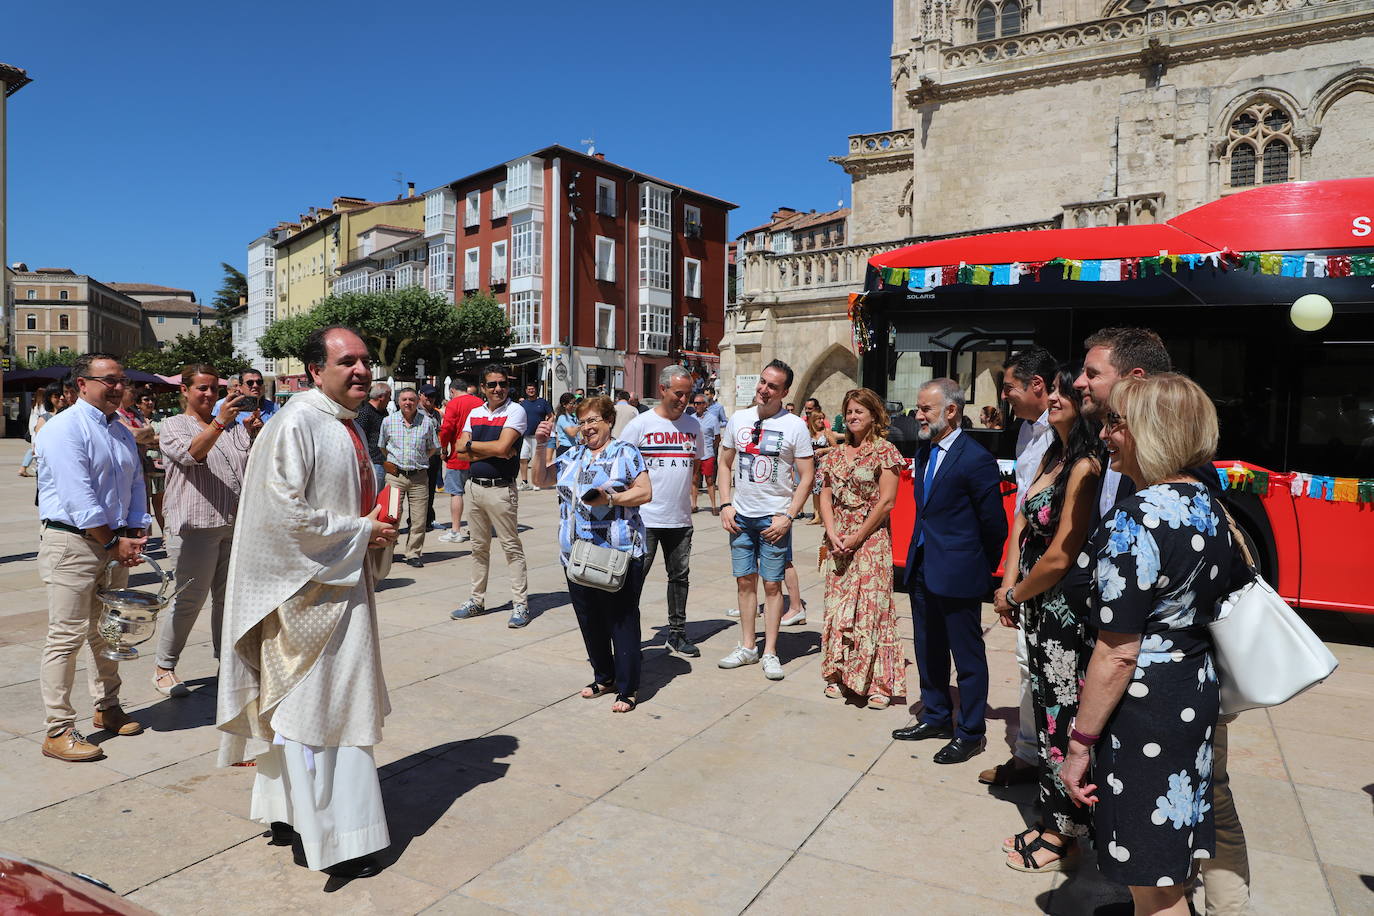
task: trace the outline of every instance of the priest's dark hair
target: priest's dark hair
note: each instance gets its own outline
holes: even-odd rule
[[[307,337],[301,349],[301,359],[304,364],[308,383],[313,387],[314,381],[310,374],[311,366],[323,367],[327,360],[327,336],[331,331],[342,330],[347,331],[356,335],[361,339],[362,335],[357,329],[344,325],[336,324],[314,330]]]

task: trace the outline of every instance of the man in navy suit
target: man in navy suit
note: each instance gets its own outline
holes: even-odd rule
[[[951,739],[933,758],[938,764],[962,763],[982,750],[985,743],[988,670],[981,620],[981,603],[992,587],[991,578],[999,563],[1008,529],[1001,498],[998,464],[989,451],[961,430],[965,401],[962,389],[953,379],[934,379],[918,392],[917,417],[920,429],[914,489],[917,512],[906,568],[906,586],[911,595],[915,651],[920,681],[922,708],[917,725],[893,731],[897,740]],[[956,725],[949,682],[952,655],[959,687],[959,711]]]

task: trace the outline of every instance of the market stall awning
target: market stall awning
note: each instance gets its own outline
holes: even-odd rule
[[[1374,216],[1374,177],[1337,180],[1281,183],[1234,194],[1195,208],[1168,220],[1166,224],[1210,243],[1210,250],[1228,248],[1234,251],[1304,251],[1372,247],[1371,222]]]
[[[1145,224],[1127,226],[1021,231],[970,236],[925,242],[874,256],[868,263],[879,268],[921,268],[965,264],[992,264],[1023,263],[1068,258],[1082,260],[1158,256],[1162,254],[1194,254],[1215,251],[1216,247],[1167,224]]]

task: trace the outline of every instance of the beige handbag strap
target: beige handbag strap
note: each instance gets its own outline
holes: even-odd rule
[[[1256,563],[1247,545],[1247,540],[1231,514],[1224,504],[1218,499],[1217,504],[1227,521],[1232,536],[1233,542],[1238,548],[1247,566],[1253,571],[1257,571]]]

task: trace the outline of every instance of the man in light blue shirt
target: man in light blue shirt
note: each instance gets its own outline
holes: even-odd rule
[[[226,397],[218,400],[214,406],[213,411],[217,416],[227,397],[233,395],[236,387],[241,393],[258,398],[260,408],[255,412],[246,412],[241,416],[255,416],[265,422],[271,418],[279,408],[274,400],[264,397],[265,384],[262,373],[251,368],[238,376],[231,376],[226,387]],[[232,425],[238,422],[240,415],[235,415],[228,425]]]
[[[102,605],[96,595],[108,564],[114,560],[107,587],[119,588],[127,584],[128,568],[140,564],[150,522],[140,451],[130,430],[116,420],[124,389],[130,384],[117,358],[99,353],[80,356],[72,368],[79,396],[75,404],[46,422],[34,444],[40,460],[38,512],[43,525],[37,561],[49,602],[49,627],[40,669],[41,690],[46,711],[46,738],[42,746],[43,755],[63,761],[94,760],[104,755],[100,747],[87,741],[74,727],[77,716],[70,699],[80,647],[88,643],[94,657],[90,681],[95,708],[93,727],[119,735],[135,735],[143,729],[119,705],[120,679],[117,662],[101,656],[104,644],[97,631]]]

